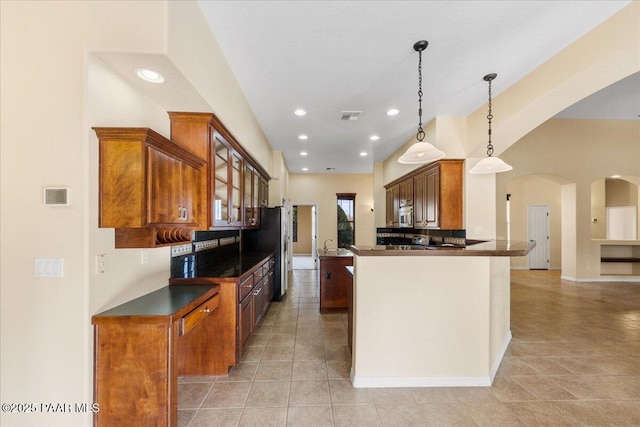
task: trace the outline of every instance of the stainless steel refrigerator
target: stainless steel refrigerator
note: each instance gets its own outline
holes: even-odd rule
[[[289,213],[286,207],[272,207],[270,208],[260,207],[260,225],[259,229],[244,230],[242,234],[242,251],[246,253],[253,252],[260,252],[264,251],[275,252],[275,283],[274,300],[280,301],[285,294],[288,287],[289,217]]]

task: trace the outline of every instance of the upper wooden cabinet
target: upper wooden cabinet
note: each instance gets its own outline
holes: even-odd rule
[[[262,205],[262,198],[268,199],[268,175],[243,148],[213,113],[169,112],[171,123],[171,138],[200,158],[207,159],[208,175],[204,187],[205,196],[203,203],[204,208],[205,228],[218,227],[254,227],[258,225],[259,217],[258,205]],[[261,191],[266,191],[265,196],[261,195]],[[264,186],[259,185],[263,180]]]
[[[386,227],[399,227],[399,204],[400,200],[399,193],[399,184],[395,184],[390,186],[386,188]]]
[[[94,128],[100,142],[99,193],[99,227],[116,228],[116,247],[152,247],[191,241],[191,228],[199,228],[201,224],[201,212],[203,172],[206,163],[183,148],[148,128]]]
[[[267,179],[266,179],[262,176],[260,176],[259,191],[259,198],[260,200],[259,205],[262,207],[268,207],[269,201],[269,184]]]
[[[403,184],[405,189],[404,202],[409,205],[406,201],[411,199],[406,194],[408,186],[406,183],[411,179],[412,183],[414,214],[414,228],[426,228],[459,229],[463,228],[463,160],[455,159],[443,159],[420,168],[385,186],[387,190],[387,227],[397,227],[397,212],[403,201]],[[399,193],[399,201],[394,200],[394,190]]]
[[[412,206],[414,203],[414,185],[413,178],[409,178],[399,183],[399,206],[401,207],[408,206]]]

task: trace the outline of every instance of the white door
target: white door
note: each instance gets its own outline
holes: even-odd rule
[[[534,249],[529,253],[528,258],[529,269],[549,269],[549,251],[550,247],[549,234],[549,209],[548,205],[528,205],[528,233],[530,241],[535,241],[536,245]]]

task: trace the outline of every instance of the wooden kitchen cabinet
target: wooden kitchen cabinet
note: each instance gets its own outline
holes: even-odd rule
[[[269,185],[268,181],[265,177],[261,176],[260,177],[259,189],[260,201],[260,207],[268,207],[269,203]]]
[[[399,183],[391,186],[386,189],[386,225],[389,227],[399,227],[399,206],[400,208]]]
[[[152,247],[191,241],[191,230],[201,227],[202,197],[205,162],[175,143],[148,128],[93,128],[99,139],[100,162],[99,167],[99,227],[115,228],[116,248]]]
[[[177,426],[178,375],[213,375],[209,361],[217,358],[220,350],[219,342],[210,334],[219,322],[220,287],[216,285],[200,286],[184,286],[178,285],[163,288],[93,316],[92,321],[94,329],[94,401],[100,405],[100,410],[94,414],[94,426]]]
[[[412,206],[414,203],[414,185],[413,178],[409,178],[404,180],[399,183],[399,206],[401,207],[408,206]]]
[[[394,187],[402,188],[401,184],[411,178],[413,186],[414,228],[423,229],[431,228],[450,229],[463,229],[463,160],[455,159],[444,159],[424,166],[397,180],[385,186],[387,193],[386,215],[388,227],[398,227],[395,220],[400,203],[396,205],[393,195]]]
[[[238,142],[217,117],[211,113],[169,112],[171,123],[171,138],[200,157],[206,157],[208,170],[203,194],[207,195],[202,203],[205,208],[206,228],[234,228],[255,227],[259,225],[259,206],[266,206],[268,202],[268,174]]]
[[[216,358],[209,360],[211,375],[227,375],[229,367],[236,365],[245,351],[250,338],[255,330],[259,325],[268,309],[273,298],[274,290],[274,273],[275,259],[272,254],[257,261],[255,265],[251,266],[255,259],[244,260],[246,271],[239,277],[220,277],[174,278],[168,280],[171,285],[197,285],[220,284],[220,299],[218,320],[214,330],[210,331],[210,340],[214,340],[219,352]],[[249,261],[249,268],[245,265]]]
[[[259,216],[259,189],[260,179],[254,168],[250,164],[245,164],[244,177],[244,186],[243,190],[244,194],[244,226],[247,228],[251,228],[258,227],[260,219]]]
[[[331,251],[319,251],[320,259],[320,312],[328,312],[337,309],[347,309],[349,301],[349,287],[351,286],[352,276],[345,267],[353,265],[353,256],[336,255],[332,255]]]

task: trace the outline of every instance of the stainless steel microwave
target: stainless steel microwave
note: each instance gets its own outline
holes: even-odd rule
[[[399,212],[399,227],[408,228],[412,228],[414,223],[413,220],[413,206],[403,206],[405,207],[400,207]]]

